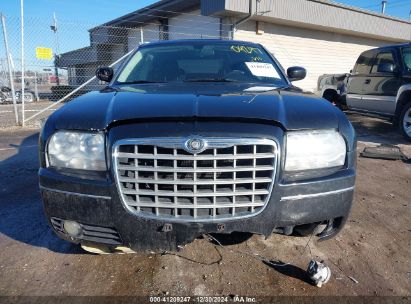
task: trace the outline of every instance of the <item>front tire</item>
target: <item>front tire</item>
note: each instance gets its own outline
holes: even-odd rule
[[[323,94],[323,98],[325,99],[343,111],[348,109],[347,108],[344,99],[343,101],[343,96],[341,96],[334,90],[326,90]]]
[[[399,124],[400,130],[402,134],[407,140],[411,141],[411,102],[408,102],[403,108],[400,115]]]
[[[326,90],[323,94],[323,98],[334,104],[337,104],[339,96],[339,95],[336,91],[332,90]]]
[[[34,96],[33,94],[29,92],[25,92],[24,95],[25,104],[26,103],[30,103],[34,102]]]
[[[320,223],[312,223],[308,224],[305,224],[294,227],[294,234],[304,237],[313,234],[316,229]]]

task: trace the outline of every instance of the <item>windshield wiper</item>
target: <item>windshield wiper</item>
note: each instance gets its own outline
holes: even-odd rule
[[[183,81],[185,82],[236,82],[235,80],[231,80],[223,78],[207,78],[203,79],[189,79]]]
[[[135,81],[119,82],[117,83],[120,84],[144,84],[148,83],[146,84],[153,83],[167,83],[164,81],[158,81],[142,80],[133,80]]]

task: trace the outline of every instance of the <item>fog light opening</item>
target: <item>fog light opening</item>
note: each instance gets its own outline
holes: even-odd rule
[[[82,228],[80,224],[74,221],[65,220],[63,225],[64,229],[67,233],[69,235],[72,237],[77,237],[81,235],[82,233]]]

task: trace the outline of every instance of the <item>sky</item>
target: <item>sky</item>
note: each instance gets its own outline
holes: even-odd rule
[[[29,18],[29,17],[52,20],[53,13],[55,12],[58,18],[64,20],[73,20],[85,22],[92,24],[99,24],[111,20],[155,2],[154,0],[24,0],[25,15]],[[7,16],[20,16],[20,0],[0,0],[0,12]]]
[[[38,18],[51,19],[54,12],[62,18],[70,20],[77,20],[88,21],[91,23],[102,23],[123,15],[155,2],[155,0],[24,0],[26,15]],[[386,14],[409,20],[409,15],[411,8],[411,0],[388,0],[387,9]],[[381,7],[381,0],[339,0],[338,2],[345,4],[364,8],[372,10],[380,11]],[[0,11],[7,16],[15,16],[19,15],[20,5],[20,0],[1,0],[0,7]]]
[[[386,11],[386,15],[394,16],[395,17],[410,20],[411,4],[411,0],[387,0]],[[354,6],[374,11],[381,12],[381,0],[340,0],[338,1],[334,1],[347,5]]]
[[[47,62],[36,62],[35,57],[35,47],[48,47],[56,49],[56,45],[53,33],[50,29],[54,13],[56,14],[59,27],[59,37],[60,53],[65,52],[75,49],[88,46],[90,45],[88,29],[126,14],[153,3],[157,1],[154,0],[24,0],[25,27],[26,43],[25,49],[26,49],[27,62],[32,61],[33,66],[37,64],[45,65]],[[18,62],[20,45],[20,0],[0,0],[0,12],[6,16],[6,21],[9,39],[10,48],[13,50],[12,55]],[[411,0],[388,0],[386,14],[392,16],[409,20],[411,8]],[[340,0],[336,2],[380,12],[381,7],[381,0]],[[0,45],[0,60],[5,57],[5,53],[1,36]]]
[[[25,61],[26,69],[36,70],[53,65],[53,60],[36,60],[35,51],[37,47],[41,47],[52,48],[54,54],[57,49],[55,37],[49,26],[53,23],[53,15],[55,12],[59,31],[59,53],[62,53],[91,45],[88,30],[93,27],[121,16],[153,3],[157,1],[150,0],[41,0],[24,0],[25,37]],[[0,11],[6,18],[6,26],[8,34],[9,45],[12,55],[14,66],[19,70],[21,56],[20,17],[20,0],[0,0]],[[6,53],[4,47],[3,40],[3,36],[0,32],[0,71],[5,64]]]

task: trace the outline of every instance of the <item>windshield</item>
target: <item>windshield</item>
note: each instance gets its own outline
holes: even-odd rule
[[[236,82],[259,83],[266,85],[282,86],[287,84],[279,68],[265,50],[259,46],[236,43],[197,43],[191,43],[145,46],[140,48],[125,65],[117,78],[116,84],[176,82]]]
[[[406,68],[410,71],[411,71],[411,47],[405,47],[407,48],[403,48],[402,51],[403,60]]]

